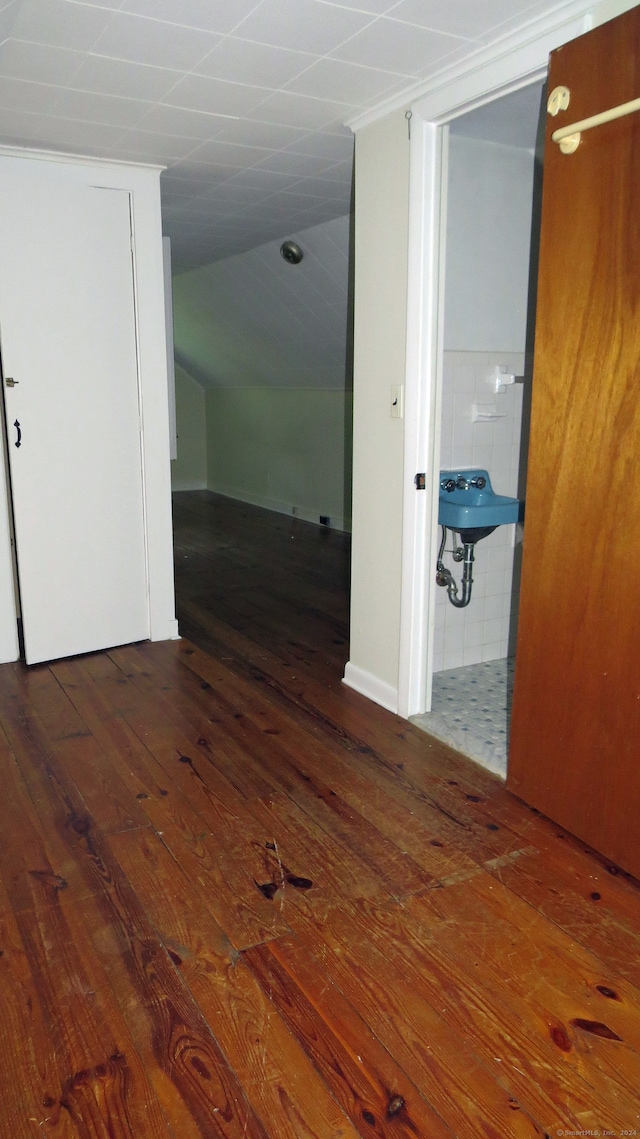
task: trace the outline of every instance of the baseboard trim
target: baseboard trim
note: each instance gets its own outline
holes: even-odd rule
[[[314,508],[293,506],[280,500],[231,488],[227,486],[217,486],[209,483],[208,489],[212,492],[239,501],[266,509],[318,525],[320,515],[327,512],[324,508]],[[349,533],[350,527],[342,516],[329,513],[331,520],[330,528]]]
[[[160,626],[152,631],[149,639],[153,642],[159,641],[180,639],[177,619],[173,618],[169,619]]]
[[[397,713],[398,705],[398,692],[396,688],[365,670],[358,667],[351,662],[347,662],[342,682],[346,685],[393,713]]]
[[[177,492],[208,489],[206,481],[190,479],[177,479],[172,482],[172,492]]]

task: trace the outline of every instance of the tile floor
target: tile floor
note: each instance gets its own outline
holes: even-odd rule
[[[412,722],[500,776],[506,779],[508,736],[513,688],[514,658],[504,658],[499,660],[438,672],[433,675],[432,712],[412,718]]]

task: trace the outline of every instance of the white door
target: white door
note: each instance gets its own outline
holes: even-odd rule
[[[67,181],[11,171],[0,171],[0,336],[20,593],[27,664],[85,652],[149,637],[149,624],[143,506],[140,422],[129,194],[123,190],[79,186]]]

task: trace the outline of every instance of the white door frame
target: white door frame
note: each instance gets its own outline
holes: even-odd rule
[[[398,695],[398,713],[405,717],[430,710],[435,610],[435,584],[432,568],[437,536],[437,512],[443,346],[442,339],[444,252],[446,225],[446,183],[449,122],[469,111],[546,77],[549,52],[590,29],[592,4],[576,0],[490,48],[478,53],[473,64],[462,66],[437,82],[411,106],[411,126],[406,376],[405,383],[403,532]],[[418,472],[426,473],[426,492],[416,491],[415,477]]]

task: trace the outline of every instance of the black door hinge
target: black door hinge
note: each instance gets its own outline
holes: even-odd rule
[[[426,490],[426,473],[417,473],[414,480],[415,484],[417,490]]]

